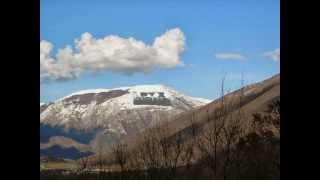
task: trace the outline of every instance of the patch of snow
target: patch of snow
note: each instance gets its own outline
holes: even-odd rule
[[[203,98],[197,98],[193,97],[193,99],[197,100],[203,103],[210,103],[212,100],[207,99]]]
[[[141,92],[163,92],[165,93],[165,97],[171,100],[172,100],[176,97],[188,97],[176,91],[169,87],[159,84],[155,84],[151,85],[139,85],[128,87],[123,87],[108,89],[92,89],[82,90],[71,94],[61,98],[56,101],[57,102],[61,101],[72,96],[85,94],[96,93],[107,92],[115,90],[127,90],[129,91],[131,95],[123,95],[126,97],[121,101],[133,101],[132,97],[133,98],[140,95]],[[207,103],[211,101],[206,99],[200,98],[196,98],[190,97],[189,100],[194,100],[199,101],[202,103]]]
[[[146,111],[153,111],[155,112],[164,110],[169,112],[174,111],[180,111],[179,108],[187,108],[200,106],[210,102],[210,100],[200,98],[196,98],[184,95],[169,87],[163,85],[156,84],[152,85],[140,85],[128,87],[123,87],[111,89],[94,89],[84,90],[73,93],[58,100],[46,109],[40,114],[40,122],[58,125],[69,125],[73,126],[78,124],[82,126],[89,127],[102,126],[100,125],[112,124],[112,129],[116,129],[118,132],[122,131],[121,118],[116,115],[119,113],[134,109],[143,109]],[[71,96],[92,93],[108,92],[113,90],[128,90],[129,93],[113,98],[107,100],[99,104],[93,100],[88,104],[76,104],[64,101],[63,100]],[[137,105],[133,104],[135,97],[140,96],[140,92],[153,92],[155,93],[160,92],[164,93],[164,96],[170,100],[173,106],[149,105]]]

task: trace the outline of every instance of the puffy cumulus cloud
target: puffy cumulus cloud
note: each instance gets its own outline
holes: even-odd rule
[[[265,56],[277,62],[280,62],[280,48],[279,48],[275,49],[275,50],[264,53],[264,57]]]
[[[77,78],[84,72],[90,72],[109,71],[129,75],[140,72],[147,73],[159,68],[173,68],[179,65],[183,65],[180,56],[185,47],[185,37],[183,32],[178,28],[170,29],[162,35],[156,38],[152,44],[148,45],[143,42],[130,37],[131,38],[124,38],[114,35],[107,36],[101,39],[96,39],[88,32],[82,34],[80,38],[75,40],[75,47],[67,46],[63,49],[59,49],[56,55],[52,57],[52,52],[53,46],[50,42],[43,40],[40,43],[40,78],[41,82],[50,81],[68,80]]]
[[[62,80],[73,79],[79,76],[79,74],[81,70],[75,66],[75,61],[72,53],[72,49],[69,47],[59,50],[58,54],[57,55],[57,59],[54,59],[51,55],[53,47],[53,46],[50,42],[43,40],[40,43],[40,80],[41,82],[51,80]]]
[[[227,60],[241,60],[246,59],[244,55],[237,53],[218,53],[216,55],[215,53],[215,57],[218,59]]]

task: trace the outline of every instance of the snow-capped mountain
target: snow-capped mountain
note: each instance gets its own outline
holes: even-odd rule
[[[93,149],[98,143],[105,142],[107,146],[128,135],[133,134],[153,125],[159,121],[171,118],[178,113],[184,112],[203,105],[209,102],[209,100],[190,97],[178,92],[171,88],[161,85],[137,85],[139,86],[124,87],[112,89],[96,89],[79,91],[69,95],[49,104],[40,103],[40,120],[41,126],[45,127],[42,132],[42,144],[49,140],[51,136],[63,136],[86,144],[90,144]],[[47,133],[47,131],[54,132],[60,133]],[[76,134],[83,137],[79,138]],[[57,130],[52,130],[53,127]]]

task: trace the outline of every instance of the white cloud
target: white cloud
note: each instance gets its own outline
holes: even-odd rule
[[[245,59],[245,56],[242,55],[238,53],[219,53],[215,54],[215,56],[217,59],[228,60],[241,60]]]
[[[280,48],[279,48],[275,49],[275,50],[264,53],[264,57],[265,56],[277,62],[280,62]]]
[[[52,52],[53,46],[50,42],[43,40],[40,43],[40,78],[41,82],[47,81],[68,80],[77,78],[84,72],[91,72],[108,71],[130,75],[138,72],[148,73],[159,68],[173,68],[179,65],[184,65],[180,58],[180,54],[184,51],[185,45],[185,37],[183,32],[178,28],[174,28],[155,38],[153,44],[148,45],[143,42],[130,37],[131,38],[124,38],[114,35],[110,35],[100,39],[96,39],[88,32],[82,34],[80,38],[75,40],[75,47],[67,46],[63,49],[59,49],[56,55],[52,56]]]

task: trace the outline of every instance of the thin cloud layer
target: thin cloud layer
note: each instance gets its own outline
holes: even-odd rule
[[[241,55],[243,54],[235,53],[217,53],[216,55],[215,53],[215,57],[218,59],[227,60],[241,60],[245,59],[245,56]]]
[[[185,37],[183,32],[178,28],[174,28],[155,38],[154,42],[150,45],[148,45],[143,42],[130,37],[131,38],[124,38],[114,35],[107,36],[101,39],[96,39],[88,32],[82,34],[80,38],[75,40],[74,48],[73,46],[67,46],[61,50],[60,48],[55,56],[52,55],[53,44],[45,40],[40,41],[40,82],[69,80],[77,78],[84,72],[94,72],[107,71],[129,75],[136,73],[148,73],[156,69],[164,68],[163,69],[173,68],[179,65],[183,65],[180,56],[185,48]]]
[[[280,62],[280,48],[278,48],[273,51],[267,52],[263,55],[265,56],[273,60],[273,61]]]

